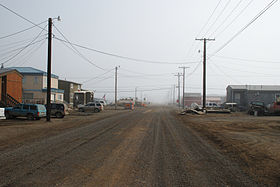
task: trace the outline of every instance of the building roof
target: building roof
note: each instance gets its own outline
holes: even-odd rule
[[[4,76],[8,74],[8,73],[14,71],[22,77],[22,76],[17,70],[8,68],[0,68],[0,77],[1,75]]]
[[[42,75],[47,76],[47,72],[45,72],[41,70],[31,67],[10,67],[6,69],[14,69],[21,73],[23,75]],[[53,78],[58,78],[58,76],[53,74],[52,75]]]
[[[230,87],[231,89],[240,90],[250,90],[255,91],[253,90],[258,91],[280,91],[280,85],[229,85],[228,88]]]
[[[201,97],[201,93],[184,93],[185,97]]]
[[[72,81],[64,80],[59,79],[58,81],[66,82],[75,84],[79,85],[83,85],[81,83],[77,83]]]

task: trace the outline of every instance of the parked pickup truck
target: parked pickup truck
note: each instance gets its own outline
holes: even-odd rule
[[[9,107],[5,108],[5,115],[7,119],[19,117],[27,117],[28,120],[32,120],[37,119],[35,120],[40,120],[40,118],[45,117],[46,117],[46,109],[44,105],[36,104],[19,104],[14,107]]]

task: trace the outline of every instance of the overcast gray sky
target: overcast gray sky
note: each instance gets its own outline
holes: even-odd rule
[[[280,28],[278,21],[280,14],[278,2],[218,53],[214,53],[235,34],[253,19],[271,0],[258,1],[248,0],[198,0],[194,1],[186,0],[86,0],[79,1],[69,0],[51,0],[47,1],[29,0],[25,1],[15,0],[2,0],[0,3],[6,6],[32,21],[38,23],[45,21],[50,17],[61,16],[62,22],[55,20],[54,24],[71,42],[102,51],[128,57],[153,61],[167,62],[171,64],[148,63],[118,58],[94,52],[77,47],[80,52],[103,70],[97,68],[73,52],[60,41],[53,39],[53,62],[52,71],[63,79],[83,83],[83,88],[87,89],[96,90],[96,96],[100,97],[105,94],[108,99],[113,99],[114,83],[114,67],[119,65],[119,97],[134,97],[135,86],[139,91],[137,97],[141,97],[140,90],[144,90],[143,96],[154,102],[166,101],[170,92],[172,85],[177,84],[177,79],[173,74],[183,70],[178,68],[182,62],[190,63],[184,65],[190,67],[187,71],[186,88],[187,92],[202,92],[202,63],[202,54],[197,51],[202,50],[202,42],[195,41],[196,37],[216,38],[216,42],[209,42],[207,54],[211,57],[207,63],[207,93],[225,95],[226,86],[230,84],[279,84],[279,76],[280,60],[278,49]],[[46,71],[46,61],[47,43],[45,39],[25,49],[17,58],[7,62],[5,66],[30,66]],[[20,34],[0,40],[0,63],[5,62],[7,55],[13,54],[8,51],[27,44],[41,32],[40,28],[34,28]],[[32,26],[30,23],[18,17],[0,6],[0,38]],[[54,29],[55,37],[64,38]],[[45,27],[47,21],[40,26]],[[12,44],[23,40],[24,42]]]

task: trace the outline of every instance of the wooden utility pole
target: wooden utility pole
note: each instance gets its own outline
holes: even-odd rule
[[[180,99],[180,77],[183,75],[179,73],[176,75],[174,75],[178,77],[178,105],[180,109],[180,102],[181,104]]]
[[[182,66],[184,67],[178,67],[183,69],[183,96],[182,107],[184,110],[185,104],[185,72],[186,68],[190,68],[188,67]]]
[[[204,43],[203,59],[203,109],[205,109],[206,105],[206,45],[207,41],[215,41],[215,39],[208,39],[205,38],[201,39],[194,39],[196,40],[203,41]]]
[[[50,121],[51,109],[51,60],[52,44],[52,18],[49,18],[48,21],[48,57],[47,74],[47,115],[46,120],[49,121]]]
[[[116,65],[115,70],[115,110],[117,110],[117,74],[118,68]]]
[[[175,95],[176,90],[174,89],[176,89],[176,85],[174,83],[173,88],[173,104],[174,106],[176,102]]]

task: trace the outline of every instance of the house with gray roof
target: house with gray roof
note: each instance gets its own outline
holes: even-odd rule
[[[25,103],[35,103],[46,104],[47,86],[47,73],[41,70],[31,67],[9,67],[9,69],[14,69],[18,71],[21,75],[23,75],[22,83],[23,97],[22,101]],[[51,101],[54,102],[63,102],[63,98],[64,90],[58,89],[58,78],[60,78],[56,75],[52,74],[51,79]]]
[[[280,85],[229,85],[226,90],[227,90],[227,102],[233,103],[237,103],[239,106],[247,108],[252,101],[260,101],[265,103],[265,105],[269,104],[274,102],[280,98]]]

